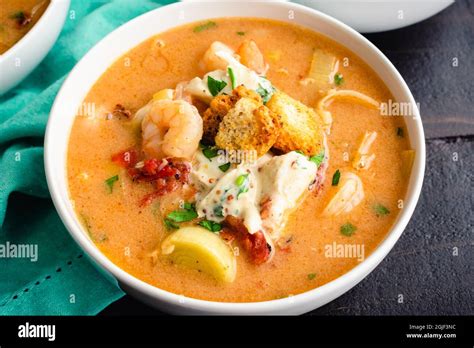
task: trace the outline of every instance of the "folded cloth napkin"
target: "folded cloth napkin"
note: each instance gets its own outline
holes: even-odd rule
[[[52,204],[47,187],[43,164],[43,138],[51,105],[65,77],[79,59],[99,40],[118,26],[143,13],[173,1],[127,0],[72,0],[66,22],[59,39],[42,63],[18,86],[0,98],[0,305],[0,315],[94,315],[124,294],[115,281],[94,267],[71,238],[59,218]]]

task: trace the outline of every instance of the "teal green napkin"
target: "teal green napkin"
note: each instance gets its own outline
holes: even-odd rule
[[[52,204],[47,187],[43,164],[43,138],[51,105],[65,77],[75,64],[93,45],[116,27],[141,14],[173,1],[123,0],[108,1],[98,0],[72,0],[66,23],[58,40],[43,62],[18,86],[0,98],[0,311],[0,315],[94,315],[124,294],[115,281],[94,267],[71,238],[59,218]],[[23,258],[19,258],[18,247],[27,246],[22,251]]]

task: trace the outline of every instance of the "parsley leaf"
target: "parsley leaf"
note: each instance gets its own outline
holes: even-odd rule
[[[390,213],[389,209],[384,206],[381,204],[377,204],[373,206],[373,209],[377,216],[384,216],[389,214]]]
[[[313,162],[319,167],[324,160],[325,158],[325,151],[323,150],[318,154],[310,157],[309,160]]]
[[[212,21],[209,21],[209,22],[196,26],[193,30],[194,33],[198,33],[215,27],[217,26],[217,23]]]
[[[193,203],[186,202],[183,204],[183,208],[186,210],[195,210],[195,207]]]
[[[208,76],[207,82],[209,90],[212,96],[217,96],[227,85],[227,83],[225,81],[217,80],[213,78],[210,76]]]
[[[230,168],[231,164],[230,162],[227,163],[219,166],[219,169],[223,172],[225,172]]]
[[[179,223],[180,222],[185,222],[190,221],[198,217],[198,215],[196,211],[194,206],[190,203],[185,203],[183,207],[183,209],[173,211],[166,216],[165,223],[166,225],[166,219],[170,220],[170,221]]]
[[[355,226],[350,223],[346,223],[340,227],[340,233],[346,236],[351,236],[357,229]]]
[[[108,189],[108,192],[111,193],[113,192],[113,187],[115,182],[119,180],[119,176],[117,175],[115,175],[105,180],[105,183]]]
[[[248,178],[249,174],[247,173],[248,174],[243,174],[237,177],[235,184],[238,186],[239,190],[237,195],[237,199],[239,198],[240,194],[247,192],[249,189],[249,180]]]
[[[211,159],[218,156],[218,149],[215,147],[208,146],[204,146],[202,149],[203,155],[211,161]]]
[[[220,217],[224,217],[223,211],[223,207],[222,205],[218,205],[214,207],[213,211],[215,216]]]
[[[243,174],[238,177],[237,178],[235,182],[236,185],[238,186],[242,186],[245,182],[249,174]]]
[[[334,174],[332,180],[332,186],[337,186],[339,182],[341,174],[340,173],[339,168]]]
[[[198,223],[198,224],[203,227],[212,232],[219,232],[222,228],[221,224],[211,221],[207,220],[203,220]]]
[[[231,85],[232,89],[235,89],[236,88],[235,75],[233,70],[230,66],[229,68],[228,66],[227,71],[231,81]]]
[[[260,81],[259,86],[256,91],[262,98],[263,103],[266,104],[271,98],[272,97],[275,90],[270,81],[263,77],[260,77]]]
[[[179,229],[179,225],[178,225],[171,220],[167,218],[165,218],[164,221],[165,226],[169,229],[171,230],[172,229]]]
[[[344,83],[344,79],[342,74],[338,73],[336,74],[335,74],[334,78],[334,82],[336,86],[340,86],[341,85]]]
[[[398,127],[397,130],[397,135],[398,137],[402,137],[403,139],[404,135],[404,131],[402,127]]]

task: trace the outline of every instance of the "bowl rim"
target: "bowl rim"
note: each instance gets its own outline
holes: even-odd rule
[[[18,56],[17,50],[22,50],[24,46],[28,44],[28,43],[36,33],[41,30],[45,30],[49,27],[47,22],[49,17],[54,15],[56,11],[60,10],[62,6],[57,6],[62,2],[69,3],[71,0],[51,0],[44,12],[38,20],[30,29],[27,33],[23,36],[12,46],[6,51],[2,54],[0,54],[0,61],[7,60],[12,56]],[[69,6],[66,6],[64,11],[68,12]]]
[[[82,67],[81,63],[89,56],[93,56],[101,45],[133,22],[140,21],[165,9],[178,10],[183,7],[192,6],[193,2],[178,2],[149,11],[127,22],[110,33],[95,45],[76,65],[70,73],[57,95],[50,113],[45,136],[45,168],[48,186],[56,209],[61,219],[72,237],[96,264],[120,282],[146,296],[175,307],[181,307],[182,311],[191,310],[205,313],[230,314],[247,314],[286,313],[297,307],[308,307],[307,310],[312,310],[311,302],[323,297],[322,305],[341,295],[357,284],[371,272],[385,257],[390,251],[403,232],[413,213],[421,192],[425,167],[425,141],[423,127],[418,109],[414,108],[414,135],[410,134],[412,146],[416,136],[418,146],[409,185],[413,188],[411,196],[407,192],[405,196],[406,203],[386,236],[369,256],[350,270],[337,278],[319,287],[287,298],[255,302],[224,302],[205,300],[183,296],[154,286],[139,279],[120,268],[104,255],[86,235],[78,222],[77,214],[70,215],[66,206],[70,191],[60,188],[54,164],[53,142],[55,129],[54,125],[61,116],[61,103],[67,85]],[[377,55],[383,65],[395,78],[412,105],[416,105],[412,94],[402,77],[385,55],[369,41],[356,31],[334,18],[313,9],[290,2],[264,2],[269,6],[298,11],[333,26],[349,35]],[[59,174],[67,177],[67,171],[64,167]],[[226,6],[230,2],[221,2],[218,6]],[[197,21],[193,20],[175,25],[177,26]],[[254,17],[265,17],[257,13]],[[296,20],[296,25],[303,25]],[[215,18],[209,15],[208,19]]]

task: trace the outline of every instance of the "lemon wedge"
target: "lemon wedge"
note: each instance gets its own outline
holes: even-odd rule
[[[183,227],[169,235],[162,243],[161,247],[163,255],[167,255],[173,262],[179,265],[199,270],[212,276],[219,281],[228,282],[233,282],[236,275],[236,260],[234,254],[226,243],[216,234],[200,227]]]

